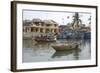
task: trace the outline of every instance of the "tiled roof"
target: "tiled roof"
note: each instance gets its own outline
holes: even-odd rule
[[[38,18],[35,18],[31,21],[34,22],[42,22],[42,20]]]
[[[58,24],[53,20],[44,20],[42,21],[46,24]]]

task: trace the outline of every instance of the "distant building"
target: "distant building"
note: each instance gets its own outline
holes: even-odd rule
[[[31,30],[27,27],[31,26],[31,21],[29,20],[24,20],[23,23],[23,32],[29,32]]]
[[[41,33],[50,33],[48,32],[53,33],[58,33],[58,25],[55,21],[51,20],[43,20],[43,21],[40,19],[34,19],[31,21],[32,22],[28,24],[30,25],[26,24],[29,26],[24,26],[23,32],[24,30],[24,32],[28,32]]]
[[[65,25],[60,25],[59,28],[59,32],[63,32],[66,31],[64,32],[71,30],[72,30],[69,26]]]
[[[82,26],[81,31],[90,32],[91,32],[91,28],[89,27],[83,27]]]

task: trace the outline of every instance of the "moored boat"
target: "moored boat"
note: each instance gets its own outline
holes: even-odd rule
[[[56,42],[56,39],[54,37],[44,36],[37,36],[37,38],[36,36],[34,40],[38,42]]]
[[[79,44],[75,43],[71,43],[69,44],[62,44],[58,45],[60,44],[56,45],[51,46],[57,51],[69,50],[78,49],[79,48]]]
[[[40,42],[56,42],[56,40],[51,40],[47,39],[43,40],[45,39],[35,39],[35,41]]]

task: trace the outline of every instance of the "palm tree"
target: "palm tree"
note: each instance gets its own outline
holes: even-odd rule
[[[75,12],[74,18],[72,24],[73,29],[75,26],[79,27],[80,25],[81,23],[82,25],[82,22],[80,18],[79,17],[79,13],[77,12]]]

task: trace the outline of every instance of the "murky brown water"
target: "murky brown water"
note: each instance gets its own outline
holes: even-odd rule
[[[33,42],[35,41],[29,40],[23,40],[23,44],[22,55],[23,53],[22,58],[23,58],[22,61],[25,62],[36,62],[51,61],[62,61],[67,60],[65,61],[72,60],[84,60],[92,58],[91,57],[91,47],[90,40],[59,40],[56,42],[60,43],[64,43],[69,41],[74,42],[81,42],[80,47],[80,49],[65,51],[57,51],[57,52],[50,46],[53,44],[53,45],[57,43],[35,43]]]

